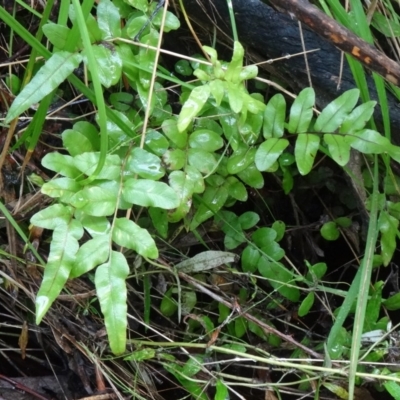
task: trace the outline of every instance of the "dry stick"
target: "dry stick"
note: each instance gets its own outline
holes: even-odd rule
[[[288,13],[307,25],[315,32],[332,43],[339,49],[349,54],[373,71],[377,73],[390,82],[400,87],[400,65],[396,62],[385,55],[373,46],[366,42],[349,30],[325,14],[306,0],[269,0],[276,7],[278,11]]]
[[[202,285],[195,279],[188,275],[182,272],[178,272],[179,276],[202,292],[208,295],[215,300],[223,304],[231,309],[235,309],[238,313],[249,321],[253,322],[259,326],[265,331],[269,333],[273,334],[279,337],[283,340],[292,344],[306,353],[316,358],[321,359],[323,358],[323,355],[314,351],[310,349],[304,345],[298,342],[290,336],[284,334],[278,330],[271,326],[265,323],[249,313],[242,311],[236,302],[230,302],[208,289]]]

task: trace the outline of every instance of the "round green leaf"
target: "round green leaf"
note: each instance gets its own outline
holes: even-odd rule
[[[163,315],[167,317],[171,317],[172,316],[177,312],[178,306],[176,302],[172,297],[172,288],[165,293],[160,305],[160,310]]]
[[[153,239],[147,230],[142,228],[127,218],[117,218],[115,221],[114,228],[112,232],[112,240],[119,245],[136,251],[141,256],[154,259],[158,257],[158,249]]]
[[[258,214],[254,212],[250,211],[248,211],[239,216],[239,221],[242,229],[246,230],[251,228],[257,224],[259,222],[260,218]]]
[[[88,186],[74,195],[70,201],[71,205],[90,215],[99,217],[104,216],[109,216],[113,214],[117,205],[118,191],[118,184],[114,181],[106,181],[97,185]]]
[[[100,145],[100,138],[99,133],[95,126],[85,121],[80,121],[74,124],[73,129],[67,129],[62,133],[62,137],[63,143],[66,148],[72,157],[86,152],[92,152],[99,151]]]
[[[179,148],[183,149],[186,147],[187,143],[188,136],[187,133],[178,130],[177,121],[174,119],[167,119],[165,120],[164,120],[161,127],[163,132],[168,138],[171,142]]]
[[[235,175],[241,172],[250,166],[254,161],[256,154],[256,149],[245,146],[241,146],[238,150],[234,152],[232,156],[229,157],[227,164],[227,169],[229,174]]]
[[[116,84],[120,80],[122,71],[122,61],[118,52],[113,49],[111,51],[109,48],[102,45],[93,45],[92,48],[93,54],[94,54],[97,66],[96,71],[99,77],[101,83],[104,87],[108,88],[111,86]]]
[[[45,155],[42,160],[42,165],[49,170],[53,171],[70,178],[76,178],[83,175],[74,165],[73,157],[67,155],[61,154],[57,152],[53,152]]]
[[[194,167],[203,174],[207,175],[211,173],[217,169],[218,162],[214,154],[201,149],[192,149],[194,148],[188,150],[188,155],[189,165]]]
[[[194,148],[205,150],[203,151],[213,152],[219,149],[223,146],[223,141],[220,135],[210,130],[204,129],[198,129],[191,134],[189,138],[189,147]]]
[[[337,225],[335,222],[331,221],[326,223],[321,227],[321,228],[320,232],[323,238],[330,241],[334,241],[338,239],[340,235],[340,231],[338,230]]]
[[[129,172],[131,176],[136,174],[143,178],[148,179],[158,180],[165,175],[165,169],[161,165],[161,159],[155,155],[145,150],[138,147],[135,147],[132,151],[126,163],[126,168],[124,172],[127,173]]]
[[[165,183],[144,179],[137,180],[137,179],[130,178],[126,180],[123,189],[123,198],[127,201],[140,206],[149,207],[147,206],[157,207],[165,209],[172,209],[178,207],[179,203],[179,199],[175,191]]]
[[[256,168],[255,164],[251,164],[245,169],[237,174],[238,177],[247,185],[256,189],[260,189],[263,188],[264,184],[264,179],[262,173]]]
[[[254,273],[257,269],[258,262],[261,256],[261,254],[258,249],[250,245],[246,247],[242,253],[241,259],[241,263],[243,272],[247,272]]]
[[[98,25],[103,34],[103,39],[117,38],[121,36],[121,17],[118,8],[109,0],[102,0],[97,7],[97,13],[96,11]]]
[[[169,143],[166,137],[157,131],[152,129],[151,129],[146,132],[145,145],[146,149],[151,151],[154,154],[158,156],[162,156],[168,148],[169,147]]]
[[[174,67],[175,71],[176,72],[183,76],[191,76],[193,73],[193,71],[188,60],[179,60],[175,65]]]
[[[42,193],[47,195],[53,198],[59,198],[59,200],[65,203],[69,203],[70,200],[73,195],[80,190],[81,190],[82,186],[73,179],[67,178],[56,178],[44,184],[41,189]]]
[[[257,167],[260,171],[266,171],[276,162],[279,157],[289,144],[289,140],[278,138],[269,138],[259,146],[255,156],[255,163]]]
[[[334,161],[335,161],[341,166],[345,166],[348,162],[350,158],[350,145],[346,140],[344,136],[336,134],[324,134],[324,140],[328,147],[330,153]]]
[[[187,160],[187,156],[186,152],[180,149],[174,149],[172,150],[168,150],[163,154],[162,158],[164,165],[168,168],[166,169],[174,171],[178,170],[181,170],[185,165]]]

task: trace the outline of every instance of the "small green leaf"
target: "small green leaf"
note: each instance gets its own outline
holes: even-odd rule
[[[60,204],[54,204],[44,209],[33,215],[30,222],[34,225],[45,229],[49,229],[53,230],[64,225],[68,224],[72,218],[73,214],[73,208],[71,207]]]
[[[76,255],[70,274],[70,278],[76,278],[90,271],[99,265],[107,261],[109,257],[111,248],[110,243],[110,239],[109,235],[100,235],[93,238],[84,243],[79,249]]]
[[[298,301],[300,297],[300,293],[299,289],[295,285],[295,281],[293,275],[282,263],[278,262],[273,262],[269,261],[266,257],[262,256],[259,260],[257,266],[259,273],[266,278],[267,278],[272,287],[278,291],[281,295],[294,302]]]
[[[265,139],[274,138],[279,138],[283,136],[284,130],[284,124],[286,116],[286,103],[284,98],[282,94],[278,93],[273,96],[269,101],[264,111],[263,135]]]
[[[282,221],[278,220],[272,224],[272,228],[276,233],[276,237],[274,240],[277,242],[279,242],[284,236],[286,228],[286,224]]]
[[[119,186],[117,182],[113,181],[100,181],[98,182],[86,187],[82,190],[76,193],[70,200],[71,205],[90,215],[99,217],[112,215],[114,213],[117,206],[118,196],[118,190]]]
[[[126,168],[125,173],[129,172],[131,176],[138,175],[143,178],[148,179],[158,180],[163,177],[165,173],[165,169],[161,165],[161,159],[155,155],[145,150],[138,147],[135,147],[132,151],[126,163]]]
[[[109,0],[101,0],[97,7],[97,19],[98,25],[103,34],[103,39],[117,38],[121,36],[121,17],[118,8]]]
[[[163,132],[167,137],[167,138],[175,144],[178,148],[183,149],[186,147],[187,143],[188,137],[187,133],[182,131],[178,130],[177,121],[174,119],[167,119],[162,122],[162,126],[161,127]]]
[[[400,36],[400,26],[396,15],[396,20],[394,20],[387,15],[389,14],[384,15],[376,10],[375,10],[373,14],[372,21],[372,25],[380,32],[384,35],[389,38]],[[396,400],[399,399],[395,397]]]
[[[195,168],[199,171],[205,175],[208,175],[215,171],[218,165],[218,162],[214,154],[201,149],[194,149],[192,148],[188,150],[188,157],[189,165]]]
[[[74,180],[69,178],[56,178],[44,184],[41,189],[42,193],[50,197],[55,198],[59,198],[59,201],[66,203],[70,202],[72,196],[82,188],[81,185]]]
[[[321,228],[320,232],[322,237],[327,240],[330,241],[334,241],[338,239],[340,235],[340,231],[338,230],[337,225],[335,222],[331,221],[326,223],[321,227]]]
[[[69,178],[76,178],[83,175],[74,165],[74,161],[72,157],[67,155],[61,154],[57,152],[52,152],[45,155],[42,160],[42,165],[46,168],[52,171],[56,172]]]
[[[172,316],[177,312],[178,306],[176,302],[172,297],[172,289],[174,288],[170,288],[164,295],[160,305],[160,310],[163,315],[167,317],[171,317]]]
[[[390,395],[392,396],[394,400],[400,400],[400,384],[394,381],[385,380],[382,384]],[[392,36],[392,35],[393,34],[389,35]]]
[[[386,152],[391,152],[392,146],[389,140],[376,131],[368,129],[365,129],[346,136],[346,140],[347,140],[351,147],[363,153],[368,154],[380,154]]]
[[[220,106],[225,94],[225,87],[224,83],[220,80],[216,79],[209,82],[210,93],[214,98],[216,102],[217,106]]]
[[[162,160],[167,169],[172,171],[176,171],[180,170],[184,167],[187,162],[187,156],[186,152],[180,149],[170,149],[172,150],[168,150],[162,155]]]
[[[312,282],[316,282],[320,280],[324,276],[327,271],[327,267],[326,263],[317,263],[313,265],[309,265],[307,262],[307,264],[309,271],[306,276],[306,280],[307,279]]]
[[[256,153],[256,149],[248,146],[242,145],[229,157],[227,164],[227,169],[228,173],[232,175],[236,175],[250,166],[254,161]]]
[[[236,83],[240,82],[240,75],[242,71],[243,66],[244,50],[243,46],[238,41],[234,41],[234,46],[233,53],[231,61],[228,65],[225,75],[225,80],[229,82]]]
[[[18,96],[14,100],[8,112],[5,122],[7,124],[24,112],[31,106],[40,101],[60,85],[79,65],[82,60],[82,57],[80,53],[72,53],[61,51],[53,54],[46,62],[29,83],[24,88]]]
[[[99,42],[101,41],[103,36],[103,32],[100,29],[96,18],[91,14],[89,14],[86,20],[86,24],[87,30],[89,34],[89,38],[91,43]],[[70,20],[75,21],[73,17],[72,19]],[[82,46],[79,42],[79,46],[82,47]]]
[[[115,154],[107,154],[103,168],[97,176],[96,179],[105,179],[112,180],[117,179],[120,177],[122,166],[122,162],[119,156]],[[74,157],[73,162],[77,169],[83,173],[88,176],[92,175],[96,168],[98,164],[100,157],[100,152],[88,152],[86,153],[80,154]]]
[[[180,25],[180,21],[179,20],[172,12],[168,11],[166,13],[163,32],[170,32],[171,30],[175,30],[179,29]],[[154,19],[153,18],[153,23],[157,28],[161,28],[162,16],[163,13],[161,9],[156,15]]]
[[[241,263],[243,272],[248,272],[253,273],[257,270],[257,266],[261,255],[260,251],[256,248],[252,246],[248,245],[244,250],[241,257]]]
[[[192,69],[188,60],[180,60],[176,62],[174,68],[177,73],[183,76],[191,76],[193,73],[193,69]]]
[[[207,187],[203,195],[202,201],[195,214],[190,224],[190,230],[193,230],[199,226],[203,222],[210,218],[215,214],[222,208],[226,201],[228,197],[228,193],[227,189],[223,186],[219,187]]]
[[[301,175],[305,175],[309,173],[313,166],[317,151],[318,151],[320,142],[320,136],[313,134],[303,134],[298,135],[295,146],[295,157],[298,169]]]
[[[257,229],[251,236],[253,243],[260,248],[268,245],[271,241],[275,241],[277,236],[277,232],[274,229],[270,228],[265,227]]]
[[[173,189],[165,183],[144,179],[137,180],[137,179],[130,178],[126,180],[123,189],[123,196],[126,201],[141,206],[146,207],[151,206],[166,209],[172,209],[179,206],[179,198]]]
[[[148,21],[148,17],[146,15],[142,15],[136,14],[140,16],[138,16],[131,19],[129,19],[125,28],[126,32],[126,35],[131,38],[134,39]],[[149,27],[148,27],[142,32],[142,36],[146,35],[149,31]]]
[[[258,67],[255,65],[247,65],[249,66],[245,66],[241,71],[239,77],[239,79],[241,82],[245,80],[254,79],[258,74]]]
[[[382,210],[379,219],[378,224],[378,228],[381,233],[381,252],[383,264],[385,267],[389,264],[392,259],[394,252],[396,249],[396,242],[399,224],[399,220],[390,215],[387,211]]]
[[[76,210],[75,214],[75,218],[79,220],[86,231],[93,237],[101,236],[110,232],[110,223],[106,217],[93,217],[81,212],[80,210]]]
[[[306,133],[309,127],[313,114],[313,109],[315,102],[315,93],[313,88],[304,88],[300,93],[294,101],[292,107],[291,105],[288,127],[288,131],[291,133]]]
[[[234,320],[235,326],[235,335],[237,338],[241,338],[242,337],[246,334],[247,330],[247,320],[242,317],[239,317]]]
[[[219,134],[207,129],[198,129],[191,134],[189,138],[189,146],[192,148],[201,149],[208,152],[213,152],[219,149],[223,146],[223,140]]]
[[[256,189],[260,189],[264,187],[264,179],[262,173],[256,168],[255,164],[251,164],[245,169],[237,174],[240,179],[247,185]]]
[[[63,50],[67,42],[70,31],[68,27],[51,22],[47,22],[42,28],[43,32],[50,42],[55,48],[59,50]]]
[[[149,210],[149,214],[152,221],[153,225],[157,231],[163,239],[167,239],[168,235],[168,212],[165,210],[160,208],[150,207]]]
[[[264,253],[271,259],[275,261],[279,261],[280,260],[284,257],[285,253],[285,252],[276,241],[269,241],[264,246],[259,249]]]
[[[180,203],[176,210],[168,215],[168,220],[171,222],[177,222],[181,220],[190,211],[191,203],[191,198],[194,191],[195,182],[191,179],[190,175],[187,174],[182,171],[173,171],[169,177],[169,183],[171,187],[176,193],[179,198]]]
[[[193,89],[189,97],[184,104],[179,115],[177,124],[179,132],[183,132],[200,112],[204,105],[207,101],[210,95],[210,87],[207,85],[203,85],[197,87]]]
[[[226,182],[227,188],[229,196],[230,196],[236,200],[244,202],[247,201],[248,197],[247,189],[246,189],[245,185],[236,178],[232,176],[226,180]]]
[[[129,267],[125,257],[121,252],[113,251],[112,250],[109,261],[101,265],[96,269],[95,278],[95,283],[97,295],[100,303],[101,310],[104,316],[105,324],[111,349],[113,353],[117,355],[123,353],[126,347],[127,311],[127,291],[125,281],[129,273]]]
[[[371,118],[373,114],[375,105],[378,102],[374,101],[369,101],[358,106],[348,115],[347,115],[340,128],[339,133],[348,133],[360,130],[364,128],[366,124]]]
[[[217,379],[216,386],[216,393],[214,399],[215,400],[225,400],[229,399],[229,394],[227,386],[224,384],[222,379]]]
[[[246,230],[251,228],[253,227],[259,222],[260,218],[258,214],[254,212],[250,211],[248,211],[239,216],[239,221],[242,229]]]
[[[392,296],[391,296],[387,299],[383,301],[383,304],[388,310],[395,311],[400,309],[400,293],[397,293]]]
[[[289,144],[288,140],[280,138],[269,138],[261,144],[257,150],[255,157],[255,163],[257,167],[260,171],[266,171],[276,162],[279,157]]]
[[[71,156],[76,156],[83,153],[88,152],[95,152],[99,151],[100,147],[99,133],[95,126],[85,121],[80,121],[74,124],[73,129],[67,129],[63,131],[62,135],[63,145],[67,149]]]
[[[205,185],[203,177],[199,171],[195,168],[191,166],[187,165],[185,169],[185,172],[190,180],[194,184],[193,191],[195,193],[203,193],[205,189]]]
[[[225,82],[228,97],[229,105],[232,111],[236,113],[240,113],[242,111],[244,103],[244,95],[243,91],[239,85],[228,82]]]
[[[308,314],[310,310],[314,303],[315,296],[314,292],[309,292],[308,294],[302,302],[298,310],[298,313],[299,317],[302,317]]]
[[[115,221],[112,236],[113,241],[119,245],[136,251],[141,256],[154,259],[158,257],[158,249],[153,239],[147,230],[142,228],[127,218],[117,218]]]
[[[335,161],[341,166],[345,166],[348,162],[350,158],[350,146],[348,142],[344,136],[336,134],[324,134],[324,140],[328,147],[330,153],[334,161]]]
[[[168,141],[164,135],[155,130],[151,129],[146,132],[145,144],[145,148],[150,151],[154,154],[158,156],[162,156],[165,152],[168,149],[169,145]]]
[[[145,13],[147,12],[149,7],[149,3],[148,0],[123,0],[127,3],[133,7]]]
[[[328,133],[336,131],[340,126],[343,122],[347,116],[353,109],[357,103],[360,93],[359,89],[352,89],[347,91],[341,95],[325,107],[317,119],[314,126],[314,130],[318,132]]]
[[[92,49],[97,65],[96,69],[101,83],[104,87],[108,88],[118,83],[121,77],[122,71],[122,61],[118,52],[114,49],[114,45],[111,45],[111,49],[100,44],[101,45],[93,45]]]

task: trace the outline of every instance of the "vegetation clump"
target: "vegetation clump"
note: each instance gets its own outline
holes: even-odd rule
[[[250,367],[261,375],[268,367],[279,371],[278,381],[263,375],[263,389],[277,393],[294,386],[298,393],[330,391],[342,398],[353,398],[355,385],[371,380],[377,389],[385,388],[395,399],[400,398],[399,373],[377,365],[392,356],[391,321],[387,312],[400,309],[398,293],[386,296],[382,280],[371,281],[372,269],[389,266],[395,253],[399,222],[398,179],[392,172],[389,162],[400,162],[400,148],[376,130],[372,117],[377,101],[360,101],[360,89],[348,90],[318,112],[315,106],[315,91],[308,86],[291,101],[280,92],[266,99],[260,91],[249,91],[250,83],[260,79],[257,65],[244,65],[246,51],[237,39],[233,41],[231,61],[222,61],[214,47],[202,46],[203,56],[177,55],[174,73],[163,68],[163,34],[180,28],[180,20],[165,6],[147,26],[148,19],[158,5],[138,0],[110,0],[61,2],[57,23],[50,20],[52,0],[43,9],[40,28],[35,37],[1,7],[0,18],[33,48],[24,77],[9,74],[6,82],[14,97],[3,124],[13,130],[19,117],[34,107],[38,109],[26,131],[17,137],[13,149],[27,148],[25,168],[54,98],[71,85],[90,101],[94,111],[90,118],[79,118],[61,133],[62,149],[46,153],[40,164],[52,177],[44,181],[31,174],[42,194],[53,200],[30,218],[31,233],[38,228],[51,231],[46,257],[26,239],[27,227],[18,227],[5,206],[1,207],[40,265],[40,286],[35,296],[35,308],[25,312],[40,326],[77,278],[92,283],[96,294],[78,313],[104,318],[107,340],[106,355],[124,356],[118,362],[142,389],[149,385],[146,369],[160,368],[195,399],[241,397],[246,388],[261,389],[249,373],[234,374],[229,366],[248,372],[250,360],[258,364]],[[324,219],[317,222],[299,243],[312,243],[315,254],[293,250],[302,208],[295,200],[305,194],[302,185],[323,188],[339,202],[330,209],[324,205]],[[323,246],[346,239],[360,265],[345,288],[328,280],[331,261],[324,257]],[[342,180],[334,178],[334,171],[346,171],[365,196],[364,210],[335,189]],[[121,391],[141,397],[126,377],[111,377]],[[313,324],[312,314],[323,306],[330,322]],[[355,227],[366,222],[359,215],[368,214],[365,243]],[[104,354],[94,347],[80,348],[92,360]],[[355,151],[364,157],[363,166],[352,168]],[[291,200],[293,212],[276,205],[282,198]],[[172,339],[164,330],[166,325],[177,332]],[[131,304],[140,300],[140,314]],[[103,375],[110,376],[112,370],[104,366]],[[386,172],[384,182],[380,184],[383,166]],[[275,200],[268,190],[279,192]],[[127,321],[139,323],[134,330]],[[43,34],[49,46],[41,45]],[[306,328],[295,328],[294,320]]]

